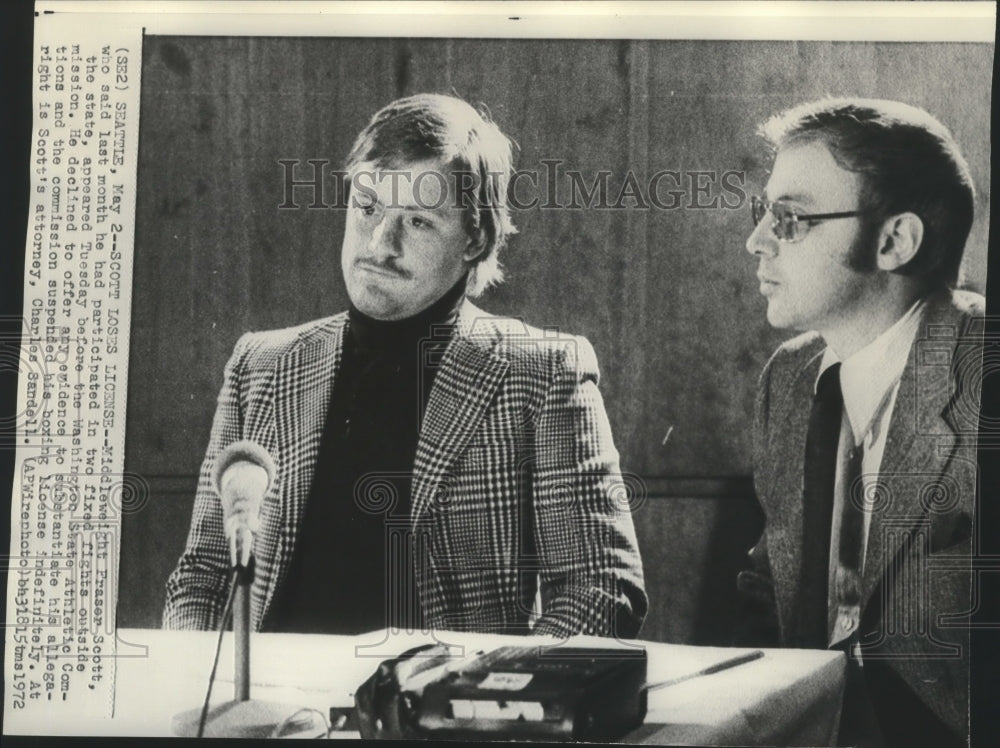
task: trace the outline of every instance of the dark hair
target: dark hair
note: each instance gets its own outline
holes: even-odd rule
[[[489,118],[461,99],[440,94],[418,94],[394,101],[377,112],[356,139],[347,158],[346,169],[351,173],[360,163],[371,163],[380,167],[398,168],[403,165],[433,158],[441,159],[452,171],[470,179],[462,186],[472,188],[463,192],[464,219],[466,232],[484,249],[469,275],[468,292],[474,296],[503,279],[497,255],[515,232],[507,201],[507,187],[512,170],[511,142]]]
[[[924,110],[899,102],[889,100],[829,98],[796,106],[772,118],[761,127],[761,133],[776,150],[803,142],[822,142],[840,167],[862,175],[861,206],[871,210],[875,223],[902,212],[913,212],[923,221],[923,239],[915,257],[897,272],[919,277],[930,286],[954,286],[958,281],[964,249],[973,221],[975,192],[968,166],[949,130]]]

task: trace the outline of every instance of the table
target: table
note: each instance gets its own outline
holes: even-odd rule
[[[834,745],[845,683],[846,659],[842,652],[767,649],[763,657],[741,666],[650,692],[645,724],[625,737],[624,742],[669,745]],[[286,634],[253,634],[252,641],[251,697],[328,711],[330,707],[353,707],[353,689],[367,678],[380,662],[421,644],[437,641],[471,651],[527,641],[522,637],[444,632],[429,634],[380,631],[354,637]],[[122,629],[118,631],[114,716],[61,727],[55,722],[45,728],[55,734],[170,736],[172,716],[202,705],[217,635],[212,633]],[[658,682],[694,672],[748,650],[641,642],[648,650],[648,682]],[[233,698],[233,641],[230,633],[225,635],[212,702],[220,704]],[[598,647],[607,640],[589,637],[575,637],[568,643]],[[357,737],[357,733],[340,733],[339,737]],[[539,637],[530,642],[543,643],[546,639]]]

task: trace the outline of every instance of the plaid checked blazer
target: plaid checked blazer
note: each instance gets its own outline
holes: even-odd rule
[[[454,335],[444,352],[424,413],[413,470],[411,522],[422,557],[414,560],[420,601],[429,628],[491,632],[528,632],[561,635],[580,634],[636,636],[647,609],[642,568],[628,501],[598,383],[598,366],[591,344],[582,337],[544,333],[513,319],[495,317],[465,302]],[[316,464],[322,430],[341,355],[347,315],[343,313],[294,328],[243,335],[228,362],[200,478],[186,548],[167,583],[164,627],[205,629],[217,627],[227,593],[229,561],[220,502],[210,483],[214,460],[228,444],[246,438],[268,449],[277,466],[276,478],[264,499],[255,543],[256,573],[251,590],[251,619],[255,629],[267,629],[267,612],[290,564]],[[534,611],[537,592],[542,610]]]
[[[866,681],[885,737],[895,744],[917,715],[930,714],[964,745],[968,727],[969,663],[968,611],[972,610],[972,538],[977,488],[976,448],[983,358],[984,298],[968,292],[948,292],[931,296],[900,381],[880,468],[863,570],[861,618],[858,631]],[[766,517],[765,533],[750,554],[753,570],[739,573],[740,592],[757,601],[773,620],[756,626],[756,644],[785,646],[794,634],[790,629],[799,600],[798,578],[802,560],[804,447],[813,392],[825,344],[816,333],[806,333],[782,345],[763,370],[757,399],[754,474],[757,496]]]

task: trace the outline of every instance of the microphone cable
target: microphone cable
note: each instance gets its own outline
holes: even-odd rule
[[[218,665],[223,637],[231,615],[233,602],[237,585],[237,581],[240,570],[235,568],[232,575],[229,592],[222,615],[214,657],[206,694],[199,721],[197,737],[202,739],[207,719],[210,699]]]

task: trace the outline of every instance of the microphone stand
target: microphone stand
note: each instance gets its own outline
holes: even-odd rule
[[[239,702],[250,701],[250,585],[253,575],[253,557],[247,567],[237,566],[237,575],[233,615],[234,648],[234,701]]]
[[[276,728],[302,709],[298,706],[274,702],[250,699],[250,591],[254,574],[254,565],[252,555],[247,565],[237,564],[234,568],[236,575],[233,604],[234,666],[234,699],[209,709],[205,723],[203,738],[270,738]],[[174,734],[183,737],[197,737],[203,709],[197,708],[182,712],[174,716],[172,725]]]

